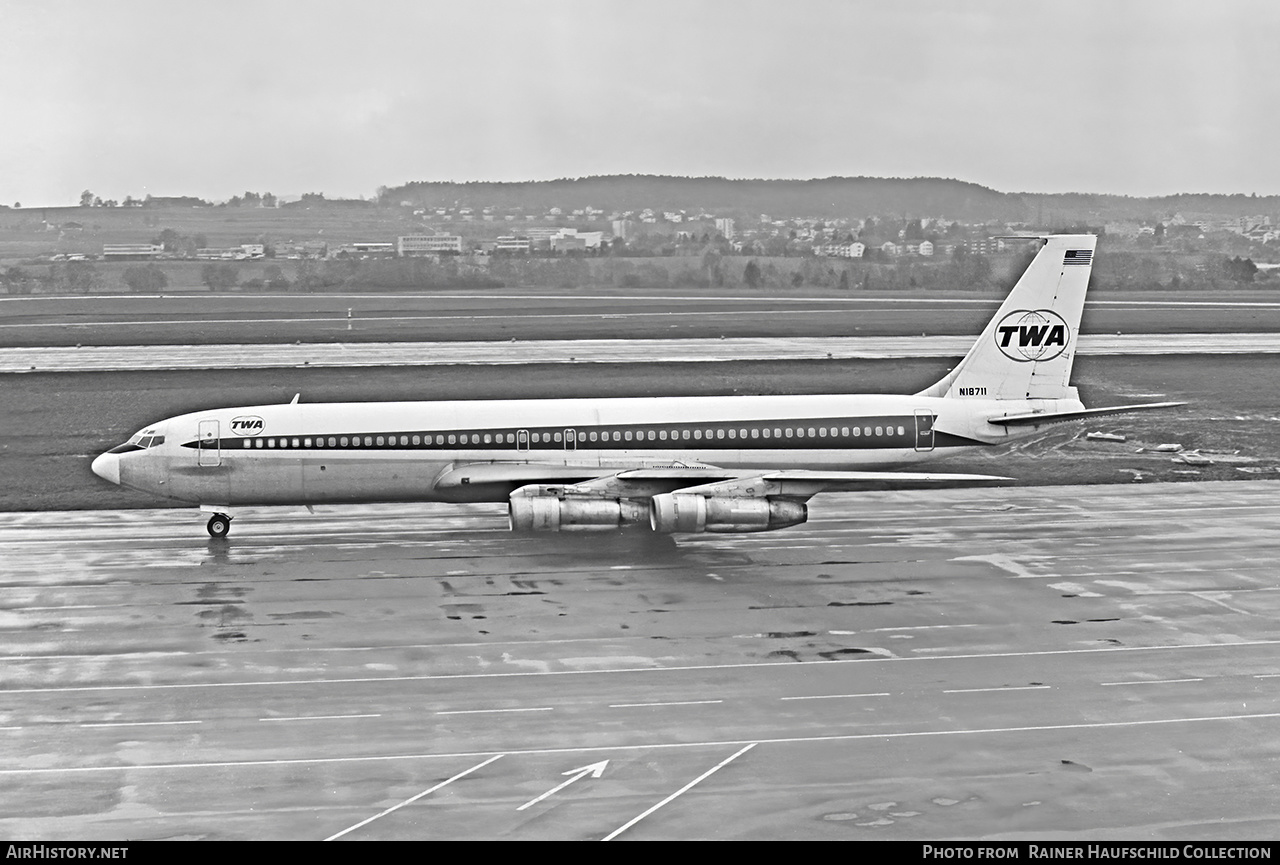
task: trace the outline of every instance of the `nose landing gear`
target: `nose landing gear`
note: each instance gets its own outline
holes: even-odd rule
[[[226,514],[216,513],[208,520],[207,529],[211,537],[218,539],[225,538],[229,531],[232,518]]]

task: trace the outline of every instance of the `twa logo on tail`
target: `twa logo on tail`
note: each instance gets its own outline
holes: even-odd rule
[[[1066,349],[1070,336],[1070,329],[1063,318],[1052,310],[1040,309],[1036,310],[1016,310],[1003,317],[996,325],[994,335],[996,345],[1005,356],[1017,362],[1046,361],[1057,357]]]

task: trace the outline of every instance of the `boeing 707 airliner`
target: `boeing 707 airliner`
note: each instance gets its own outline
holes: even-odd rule
[[[1179,405],[1164,403],[1086,409],[1069,381],[1096,241],[1093,235],[1050,235],[967,355],[943,379],[914,395],[814,395],[328,403],[222,408],[187,414],[156,422],[92,461],[92,471],[110,482],[212,511],[206,528],[215,539],[227,536],[234,506],[414,501],[507,503],[511,529],[525,531],[646,526],[658,533],[768,531],[806,522],[809,499],[816,493],[1000,481],[992,476],[891,471],[945,454],[1002,445],[1056,422]]]

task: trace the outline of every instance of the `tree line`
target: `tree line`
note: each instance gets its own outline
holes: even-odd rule
[[[456,258],[361,259],[301,260],[288,272],[280,264],[271,264],[244,280],[241,267],[231,262],[208,262],[200,268],[201,283],[211,291],[249,290],[313,292],[329,290],[536,287],[570,289],[594,286],[633,288],[749,288],[776,292],[805,287],[857,290],[995,291],[1008,289],[1034,255],[1034,249],[998,267],[991,257],[958,249],[952,256],[938,259],[854,260],[814,257],[731,257],[711,246],[701,254],[668,258],[638,258],[566,256],[550,258],[494,257],[487,266]],[[1106,253],[1095,257],[1092,279],[1094,290],[1144,290],[1173,289],[1210,291],[1256,284],[1280,286],[1280,281],[1261,270],[1249,258],[1216,256],[1189,270],[1180,270],[1166,259],[1130,253]],[[51,264],[40,269],[12,266],[0,271],[0,289],[9,294],[54,293],[80,294],[113,289],[100,266],[86,260]],[[135,293],[160,293],[172,284],[161,264],[135,263],[119,272],[119,285]]]

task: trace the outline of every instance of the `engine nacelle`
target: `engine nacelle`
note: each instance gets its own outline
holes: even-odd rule
[[[705,497],[693,494],[670,493],[652,496],[649,515],[651,528],[656,532],[665,533],[690,532],[758,532],[785,528],[807,521],[807,504],[783,499],[736,497]]]
[[[616,500],[581,497],[561,498],[549,495],[516,496],[509,499],[510,527],[512,531],[568,531],[598,529],[616,529],[627,523],[641,523],[647,520],[648,512],[643,504],[627,499]]]

